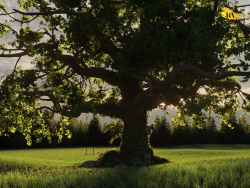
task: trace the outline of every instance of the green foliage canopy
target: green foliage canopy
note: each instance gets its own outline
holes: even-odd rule
[[[41,30],[33,31],[28,26],[21,28],[19,32],[12,29],[8,23],[0,23],[0,37],[2,38],[10,31],[17,39],[9,43],[14,49],[5,49],[4,44],[0,44],[3,51],[0,57],[19,57],[12,74],[8,75],[0,89],[0,112],[0,134],[6,129],[17,130],[24,133],[29,145],[31,142],[30,135],[34,134],[38,137],[46,137],[50,139],[51,135],[43,120],[34,122],[37,118],[41,117],[41,108],[38,108],[40,96],[48,96],[54,104],[53,109],[47,108],[62,115],[56,133],[60,140],[65,132],[61,122],[68,124],[72,117],[79,117],[81,113],[98,113],[103,116],[122,119],[123,113],[128,104],[126,100],[130,100],[133,108],[138,110],[143,105],[149,112],[163,102],[168,106],[172,104],[178,108],[178,115],[173,121],[179,125],[185,125],[186,117],[195,114],[194,119],[202,122],[205,117],[201,110],[210,107],[211,111],[221,115],[222,121],[227,121],[228,111],[236,110],[240,103],[236,100],[236,93],[242,93],[249,102],[250,95],[241,91],[241,87],[236,81],[237,76],[244,76],[244,83],[250,78],[250,72],[245,72],[249,66],[246,62],[239,59],[241,64],[235,65],[228,59],[232,54],[240,58],[240,53],[245,52],[245,60],[250,60],[249,45],[250,28],[241,22],[249,19],[242,15],[243,10],[238,10],[237,3],[232,10],[243,18],[232,20],[223,18],[220,13],[223,7],[230,8],[226,0],[199,0],[156,0],[152,1],[134,0],[125,0],[121,2],[106,0],[90,0],[89,7],[86,0],[26,0],[18,0],[19,10],[14,9],[14,13],[7,13],[4,5],[1,1],[0,10],[6,12],[0,16],[11,16],[11,22],[28,23],[40,17],[46,22],[40,21]],[[36,58],[30,63],[35,64],[36,69],[23,71],[17,64],[21,57],[26,55]],[[47,75],[46,81],[41,89],[34,81]],[[91,78],[94,83],[86,94],[87,81]],[[198,89],[206,85],[206,95],[197,93]],[[108,90],[103,89],[101,82],[111,84],[112,88]],[[44,34],[50,37],[45,43],[39,43]],[[250,107],[244,99],[244,110],[250,113]],[[31,6],[35,7],[40,12],[27,12]],[[22,14],[22,19],[17,19],[12,16],[15,13]],[[82,82],[75,78],[74,74],[81,75]],[[55,34],[55,30],[62,33],[58,39]],[[99,91],[93,90],[93,85],[98,85]],[[55,3],[55,8],[47,7],[51,3]],[[11,53],[16,50],[22,50],[22,53]],[[64,55],[63,50],[72,55]],[[225,102],[224,106],[219,105],[220,102]],[[11,122],[16,123],[16,127],[12,126]],[[70,136],[70,132],[66,130],[66,134]],[[67,15],[66,20],[61,14]],[[133,28],[137,23],[139,28]],[[68,122],[64,116],[69,116]],[[20,77],[17,77],[16,73],[20,73]],[[62,108],[60,103],[66,104]],[[111,67],[112,71],[105,69]],[[38,73],[44,73],[41,77]],[[7,50],[8,54],[4,54]]]

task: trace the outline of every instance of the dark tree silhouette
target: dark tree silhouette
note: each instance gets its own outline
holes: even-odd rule
[[[19,57],[13,71],[3,82],[0,89],[0,112],[0,133],[16,124],[16,130],[22,132],[30,145],[31,141],[31,135],[36,134],[39,143],[45,135],[51,143],[50,133],[42,120],[32,125],[33,120],[40,117],[40,108],[36,104],[41,100],[53,101],[53,108],[46,107],[53,113],[58,113],[62,115],[56,129],[60,141],[65,133],[70,137],[72,132],[65,128],[73,117],[77,118],[83,113],[94,113],[113,118],[119,118],[125,123],[122,131],[120,148],[117,154],[124,164],[129,164],[131,158],[138,153],[146,152],[154,156],[153,149],[150,145],[147,133],[147,113],[162,103],[177,107],[179,112],[174,122],[181,121],[176,125],[185,126],[185,120],[181,117],[192,116],[196,119],[203,117],[202,110],[209,107],[216,113],[226,117],[225,111],[236,106],[235,93],[242,93],[249,102],[249,95],[241,91],[241,87],[233,76],[244,76],[243,82],[249,80],[250,74],[247,62],[250,58],[248,38],[249,40],[250,28],[242,23],[243,19],[229,20],[221,16],[221,7],[231,8],[226,2],[217,0],[204,2],[199,7],[196,2],[183,0],[178,1],[156,0],[152,1],[128,0],[121,2],[91,0],[88,8],[86,0],[76,0],[72,1],[52,0],[56,8],[49,7],[46,1],[40,1],[30,0],[28,4],[18,0],[20,8],[24,7],[25,11],[14,9],[14,12],[7,13],[3,4],[0,9],[6,12],[0,16],[10,16],[13,20],[21,24],[31,22],[38,17],[43,18],[45,22],[40,22],[42,31],[32,31],[29,26],[21,28],[19,32],[15,31],[8,23],[0,24],[0,37],[4,36],[7,32],[11,32],[16,36],[16,40],[10,43],[12,47],[7,49],[2,43],[0,47],[3,51],[0,57],[11,58]],[[36,68],[31,70],[24,70],[16,66],[22,56],[36,57],[33,62]],[[238,55],[245,52],[245,61],[235,65],[226,60],[232,55]],[[34,83],[37,79],[46,77],[46,81],[41,88]],[[233,11],[241,16],[243,11],[234,6]],[[101,82],[111,85],[111,89],[102,88]],[[200,87],[206,88],[206,94],[197,93]],[[48,35],[49,39],[45,43],[40,42],[44,35]],[[225,99],[230,99],[223,107],[218,104]],[[58,39],[55,34],[58,27],[62,33]],[[37,12],[26,12],[33,5]],[[21,19],[16,19],[12,14],[22,14]],[[92,84],[90,88],[86,94],[87,81]],[[250,106],[244,105],[244,111],[250,112]],[[92,85],[98,85],[99,90],[95,90]],[[41,99],[45,95],[50,99]],[[109,159],[102,157],[102,162]],[[67,15],[66,20],[61,14]],[[81,76],[82,80],[74,77]],[[70,117],[67,121],[64,116]],[[138,28],[134,27],[138,23]],[[65,49],[68,53],[64,54]]]
[[[87,137],[88,142],[88,146],[94,146],[92,145],[99,146],[103,143],[101,143],[102,139],[102,134],[103,136],[102,129],[102,125],[100,121],[100,117],[96,115],[94,115],[90,122],[88,126],[88,133]]]
[[[171,130],[170,125],[165,116],[161,116],[160,124],[157,125],[156,130],[156,145],[161,147],[165,147],[170,145],[171,143]]]
[[[214,117],[211,117],[211,120],[207,121],[206,124],[206,133],[205,137],[206,135],[207,144],[214,144],[219,143],[218,135],[218,131],[215,121]]]
[[[219,131],[221,133],[221,137],[223,144],[242,144],[246,142],[245,137],[245,135],[243,127],[240,126],[237,122],[235,113],[230,113],[229,124],[230,122],[229,126],[227,125],[223,122],[221,123]]]

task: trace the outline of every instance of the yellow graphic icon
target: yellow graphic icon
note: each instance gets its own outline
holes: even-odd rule
[[[235,13],[231,10],[225,7],[221,9],[224,11],[220,13],[222,14],[221,15],[225,18],[230,19],[234,19],[239,18],[239,15]]]

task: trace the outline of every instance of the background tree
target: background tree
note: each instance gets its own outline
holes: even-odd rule
[[[109,146],[110,146],[109,142],[115,134],[115,131],[110,129],[109,129],[106,128],[112,124],[116,124],[114,122],[114,120],[111,120],[110,124],[104,123],[103,128],[103,130],[106,130],[107,129],[107,131],[103,133],[102,141],[104,145]]]
[[[244,112],[241,116],[240,120],[239,118],[239,123],[238,123],[241,128],[242,126],[246,137],[246,144],[250,144],[250,123],[247,123],[246,119],[244,115]]]
[[[207,135],[205,134],[207,133],[205,124],[207,123],[203,120],[206,118],[200,117],[199,119],[193,118],[191,119],[193,120],[191,126],[190,133],[191,139],[193,144],[206,144],[207,140],[206,142]]]
[[[188,122],[188,119],[190,118],[186,118],[185,120],[184,127],[182,123],[180,127],[180,120],[178,121],[171,121],[171,128],[172,144],[175,145],[184,145],[191,144],[192,142],[192,140],[190,136],[190,126]],[[175,118],[175,116],[172,117]]]
[[[154,121],[154,123],[149,126],[152,130],[152,133],[150,137],[150,144],[152,144],[152,146],[158,146],[157,143],[157,127],[159,127],[161,122],[160,123],[160,119],[158,115],[156,115],[156,117]]]
[[[57,147],[58,143],[58,136],[55,135],[50,138],[52,139],[50,147]],[[53,133],[57,133],[56,132],[57,123],[55,119],[54,118],[49,122],[53,125],[49,128],[51,128],[51,132]]]
[[[72,145],[75,146],[79,146],[80,143],[78,142],[77,137],[78,135],[77,134],[80,128],[79,126],[79,122],[77,118],[73,118],[71,121],[71,124],[73,128],[72,136],[71,140],[72,138]]]
[[[245,140],[245,136],[243,127],[241,127],[238,123],[237,125],[236,115],[232,113],[234,112],[230,113],[229,122],[228,120],[229,124],[230,125],[226,125],[225,122],[222,122],[219,130],[221,134],[221,137],[223,144],[242,144],[246,142]]]
[[[80,146],[85,146],[86,144],[86,138],[85,140],[87,133],[87,126],[85,126],[85,125],[82,121],[81,119],[78,125],[77,140],[77,144]]]
[[[244,112],[241,116],[241,117],[238,122],[238,125],[243,128],[244,132],[247,133],[248,131],[248,125],[245,115],[245,114]]]
[[[164,147],[169,146],[171,143],[171,130],[170,125],[165,116],[162,115],[161,118],[160,125],[157,127],[156,128],[157,133],[155,134],[157,135],[156,138],[156,142],[157,146]]]
[[[250,123],[249,123],[246,130],[246,144],[250,144]]]
[[[118,156],[123,164],[129,164],[131,157],[143,152],[150,153],[154,158],[153,149],[149,143],[149,138],[145,132],[147,124],[147,113],[162,103],[166,104],[165,108],[171,104],[177,108],[179,113],[173,122],[179,121],[178,126],[185,126],[185,118],[179,118],[194,115],[197,120],[203,116],[202,109],[209,107],[216,113],[221,115],[223,121],[227,119],[224,112],[236,105],[235,94],[240,92],[249,101],[249,95],[241,91],[241,86],[237,82],[235,76],[243,76],[246,82],[249,78],[250,72],[245,72],[249,65],[245,62],[250,59],[249,48],[249,40],[250,28],[241,23],[245,18],[232,20],[221,17],[221,8],[226,7],[231,9],[242,17],[243,10],[238,10],[237,6],[229,7],[226,0],[221,1],[215,0],[201,1],[202,5],[197,5],[197,0],[187,0],[171,1],[167,0],[143,1],[128,0],[121,2],[90,0],[90,8],[86,4],[86,0],[67,1],[55,0],[48,1],[55,4],[55,8],[48,7],[48,3],[44,0],[29,0],[28,2],[18,1],[21,10],[14,9],[14,13],[7,13],[2,2],[0,8],[6,12],[0,16],[11,16],[13,21],[21,23],[29,23],[38,17],[43,18],[46,24],[40,22],[43,31],[33,31],[28,27],[22,27],[19,32],[11,28],[6,21],[0,28],[0,37],[4,36],[7,32],[11,32],[16,36],[16,40],[10,43],[14,49],[8,49],[1,45],[3,52],[0,57],[19,57],[12,74],[7,76],[0,89],[0,112],[0,133],[6,129],[23,132],[28,144],[31,144],[31,135],[36,135],[38,143],[46,136],[51,144],[51,135],[43,120],[32,125],[34,119],[41,117],[38,106],[42,96],[47,96],[54,104],[53,108],[47,108],[54,113],[58,113],[62,115],[56,129],[60,143],[63,133],[71,137],[71,132],[65,129],[64,122],[67,126],[73,117],[77,118],[83,113],[93,113],[114,118],[120,118],[124,124]],[[32,61],[36,68],[31,70],[23,70],[17,66],[19,59],[26,55],[36,58]],[[235,65],[230,61],[226,61],[231,55],[240,56],[241,52],[245,53],[245,61],[238,60],[242,63]],[[42,87],[37,87],[34,81],[45,76],[46,80]],[[88,93],[84,92],[90,77],[93,81]],[[54,32],[58,26],[63,35],[58,39]],[[40,43],[40,39],[46,34],[51,38],[44,43]],[[23,15],[20,20],[12,17],[15,12]],[[199,87],[205,87],[207,94],[198,93]],[[32,5],[39,12],[27,12]],[[104,88],[100,83],[112,85],[111,89]],[[250,112],[250,105],[246,106],[245,98],[244,111]],[[217,105],[225,99],[229,99],[224,106]],[[110,158],[102,156],[102,164]],[[92,86],[97,84],[99,90],[95,91]],[[83,81],[76,79],[75,75],[80,75]],[[22,53],[11,53],[21,49]],[[60,14],[66,14],[67,19],[63,18]],[[70,55],[62,54],[65,49]],[[139,28],[132,28],[136,23]],[[69,116],[68,120],[63,116]],[[105,155],[109,156],[109,150]],[[61,107],[60,103],[66,104]]]
[[[25,143],[25,139],[22,133],[18,132],[16,132],[14,133],[5,131],[4,133],[8,133],[10,135],[8,136],[1,136],[0,139],[0,148],[9,149],[19,149],[23,148],[26,144]]]
[[[207,144],[214,144],[219,143],[218,134],[217,126],[216,126],[214,117],[210,117],[212,118],[206,122],[206,136],[205,134],[206,138]]]
[[[88,146],[98,146],[102,145],[101,140],[102,142],[102,134],[103,136],[102,129],[102,125],[100,119],[100,117],[96,115],[94,115],[90,122],[88,126],[87,141],[88,139]]]

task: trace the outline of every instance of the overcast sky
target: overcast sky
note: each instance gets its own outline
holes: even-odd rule
[[[13,58],[4,58],[0,57],[0,77],[6,74],[11,74],[18,58],[17,57]],[[27,56],[23,56],[18,63],[17,67],[21,66],[23,70],[36,68],[30,62],[35,59]],[[17,0],[3,0],[6,6],[5,6],[8,12],[13,12],[13,9],[19,9],[18,5]],[[6,48],[11,48],[11,46],[7,43],[15,40],[15,36],[11,33],[8,33],[4,38],[0,39],[0,46],[4,43]],[[148,120],[148,125],[154,122],[156,115],[164,115],[164,111],[160,109],[155,109],[150,112],[152,116]],[[245,83],[240,83],[239,80],[242,80],[242,77],[236,79],[242,87],[242,92],[250,93],[250,83],[249,81]],[[170,115],[165,115],[169,122],[171,122],[172,117],[177,115],[176,109],[171,109],[174,107],[170,105],[167,109],[170,113]],[[30,28],[34,31],[38,30],[39,26],[39,22],[43,20],[39,18],[29,23]],[[9,23],[14,30],[19,31],[21,27],[17,21],[16,23]],[[42,106],[47,106],[52,108],[53,104],[52,102],[40,101]],[[112,120],[108,117],[100,117],[101,121],[104,125],[105,122],[109,123]],[[238,5],[245,5],[249,4],[249,0],[238,0]],[[0,23],[4,23],[6,19],[7,20],[12,19],[8,16],[0,16]],[[78,118],[78,120],[86,121],[86,116],[83,112]],[[236,114],[238,120],[244,111],[240,108]],[[250,13],[250,6],[244,7],[245,11],[246,16],[249,11]],[[11,14],[14,17],[20,19],[21,17],[19,13]],[[217,127],[218,129],[220,122],[221,122],[219,118],[215,118]],[[55,120],[59,120],[61,115],[55,113]],[[37,12],[37,10],[32,7],[28,12]],[[87,123],[93,117],[91,113],[88,116]],[[48,38],[46,35],[41,41],[45,43]],[[240,64],[240,63],[237,59],[232,61],[232,62],[236,64]],[[36,83],[40,86],[42,85],[40,78]],[[231,8],[236,1],[230,1],[230,6]],[[201,93],[206,93],[202,87],[199,91]],[[247,121],[250,122],[250,116],[246,114]],[[105,84],[108,90],[112,86]],[[59,32],[55,32],[58,38],[60,33]],[[22,51],[12,51],[12,53],[17,53]],[[211,115],[214,117],[218,115],[212,113]],[[240,102],[243,100],[237,95]],[[246,21],[245,24],[248,25],[250,21]],[[0,9],[0,13],[4,13],[4,11]],[[241,56],[244,61],[244,53]],[[236,56],[233,56],[229,58],[230,60]],[[48,97],[41,97],[44,99],[48,99]],[[27,26],[29,24],[23,24],[23,26]],[[193,121],[189,120],[190,124]],[[61,15],[65,18],[67,16]],[[96,85],[95,87],[97,90],[98,88]],[[239,8],[243,10],[243,7]],[[77,78],[81,78],[78,75]],[[53,4],[50,5],[53,7]],[[44,30],[39,29],[42,31]]]

